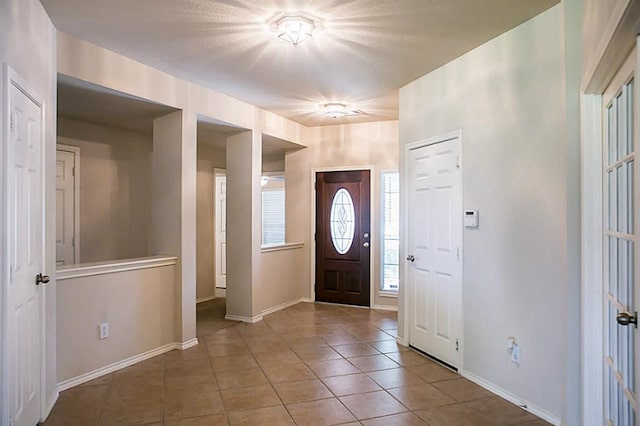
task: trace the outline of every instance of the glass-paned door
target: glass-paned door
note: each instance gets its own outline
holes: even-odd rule
[[[635,132],[636,97],[634,92],[635,52],[621,70],[603,96],[604,113],[603,117],[604,141],[603,151],[604,201],[604,345],[604,401],[605,425],[636,425],[637,405],[635,371],[636,310],[635,269],[637,264],[636,243],[637,236],[634,216],[636,211]]]

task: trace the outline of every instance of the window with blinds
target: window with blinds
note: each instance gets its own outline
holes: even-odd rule
[[[285,195],[284,180],[268,179],[268,183],[262,188],[262,245],[281,244],[285,243]]]
[[[399,172],[387,172],[382,174],[381,178],[382,182],[382,197],[381,201],[382,209],[382,258],[381,291],[398,291],[399,285]]]

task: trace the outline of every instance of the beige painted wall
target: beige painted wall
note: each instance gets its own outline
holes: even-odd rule
[[[245,129],[253,129],[293,143],[300,143],[304,127],[290,120],[228,96],[176,77],[88,42],[70,36],[58,31],[58,69],[59,73],[145,99],[180,109],[187,109],[193,112],[193,120],[197,120],[196,115],[213,119],[217,122],[227,123]]]
[[[150,255],[151,207],[152,172],[151,168],[152,138],[146,135],[84,122],[60,118],[58,122],[58,143],[80,147],[80,263],[143,257]]]
[[[581,207],[581,128],[580,130],[581,118],[580,92],[583,68],[582,29],[583,0],[566,0],[562,2],[564,9],[564,33],[566,106],[567,196],[567,242],[566,246],[567,258],[566,322],[567,326],[566,379],[566,400],[563,417],[568,425],[584,425],[581,411],[582,399],[582,356],[583,350],[582,337],[581,268],[582,264],[581,255],[581,228],[582,224]]]
[[[497,386],[558,418],[563,418],[565,403],[567,313],[568,177],[578,171],[568,169],[564,51],[563,10],[560,5],[402,88],[400,92],[400,151],[403,156],[405,144],[459,129],[463,131],[463,201],[465,209],[479,209],[481,220],[479,229],[464,230],[463,297],[463,369]],[[518,367],[511,362],[505,348],[509,336],[516,337],[521,347],[522,361]]]
[[[197,143],[197,128],[196,115],[186,110],[180,110],[155,119],[153,123],[153,139],[152,216],[152,253],[173,255],[178,257],[175,291],[176,339],[184,344],[190,344],[196,337],[196,237]]]
[[[397,171],[399,166],[398,159],[398,121],[392,121],[308,128],[305,139],[309,148],[287,154],[285,159],[286,165],[286,188],[287,240],[291,242],[303,242],[302,255],[305,279],[299,284],[302,297],[311,297],[311,279],[312,186],[312,168],[364,166],[371,165],[375,167],[371,176],[372,222],[371,226],[372,244],[372,254],[371,259],[373,266],[372,284],[375,291],[375,305],[396,306],[397,298],[381,297],[376,293],[380,286],[380,204],[380,172],[385,171]]]
[[[36,0],[1,0],[0,5],[0,63],[6,63],[14,69],[36,94],[43,99],[45,110],[44,126],[45,138],[44,161],[45,165],[44,172],[45,181],[44,194],[47,208],[55,209],[55,162],[56,124],[56,31],[40,2]],[[55,215],[48,214],[45,219],[45,237],[44,241],[45,255],[42,271],[54,277],[47,287],[41,291],[46,294],[46,326],[43,334],[45,341],[44,353],[45,365],[45,395],[41,396],[49,409],[56,392],[56,329],[55,236]],[[4,160],[0,176],[0,187],[4,187]],[[5,118],[4,103],[0,101],[0,116]],[[0,143],[0,158],[5,159],[2,146]],[[3,227],[0,227],[0,240],[4,240]],[[4,211],[4,206],[0,211],[1,224],[6,222],[1,216]],[[4,99],[3,88],[0,86],[0,99]],[[4,284],[5,271],[1,270]]]
[[[61,280],[58,284],[58,317],[57,322],[58,344],[58,383],[174,342],[175,338],[174,329],[174,293],[176,269],[173,265],[153,268]],[[99,324],[109,322],[109,339],[99,340]]]
[[[260,185],[262,152],[261,135],[251,130],[227,138],[226,161],[227,191],[227,276],[226,299],[227,315],[246,321],[258,316],[261,310],[258,298],[260,294],[261,226],[261,189]]]
[[[87,42],[58,32],[58,73],[162,104],[174,107],[183,111],[182,132],[176,135],[175,143],[182,146],[174,149],[173,158],[181,159],[180,170],[173,170],[173,166],[168,165],[174,179],[171,183],[165,181],[166,174],[158,175],[159,183],[154,179],[154,194],[161,193],[168,196],[167,190],[171,190],[171,202],[163,212],[156,208],[163,205],[163,201],[153,201],[154,223],[163,228],[163,232],[153,232],[153,252],[179,255],[177,316],[178,326],[184,336],[195,335],[195,311],[197,264],[196,236],[197,182],[196,122],[201,119],[252,130],[258,139],[262,133],[294,143],[301,143],[304,127],[292,121],[230,97],[176,77]],[[259,216],[259,211],[251,210],[251,224],[242,222],[234,225],[235,217],[228,221],[230,239],[234,229],[241,233],[250,228],[257,245],[253,243],[239,247],[238,256],[250,252],[252,258],[259,258],[260,228],[252,228]],[[236,299],[234,307],[240,315],[253,316],[258,308],[253,304],[252,289],[247,298],[240,297]],[[256,180],[243,188],[259,188],[260,156],[251,160],[252,173],[242,175],[241,179]],[[250,274],[248,283],[238,282],[238,286],[251,285],[251,279],[258,277],[259,269],[257,262]],[[233,167],[245,168],[241,162],[226,165],[228,177]],[[156,156],[154,145],[154,163],[161,161],[164,154]],[[233,281],[233,273],[229,270],[228,285]],[[244,276],[240,268],[237,277],[241,282]],[[167,153],[172,149],[166,143]],[[231,299],[227,290],[227,303]],[[247,218],[241,213],[237,218]]]
[[[305,252],[304,248],[295,248],[285,250],[261,253],[260,266],[260,284],[258,293],[259,309],[262,313],[262,311],[300,299],[300,283],[308,283],[308,276],[304,275],[307,270],[305,265],[308,261],[305,256]]]
[[[197,180],[197,251],[197,277],[196,300],[214,298],[215,286],[215,216],[216,212],[215,205],[214,168],[224,169],[226,165],[225,152],[213,150],[199,143],[198,147]]]

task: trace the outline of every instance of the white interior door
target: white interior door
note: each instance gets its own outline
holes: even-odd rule
[[[215,212],[216,246],[215,254],[216,276],[216,288],[226,289],[226,175],[216,172],[215,177],[215,204],[216,208]]]
[[[56,265],[69,265],[78,263],[75,254],[76,234],[75,236],[76,210],[76,176],[76,156],[75,152],[58,149],[56,155]]]
[[[462,204],[460,158],[460,137],[455,137],[433,144],[409,149],[407,184],[409,188],[408,209],[408,250],[409,304],[409,344],[457,368],[458,364],[458,346],[461,333],[461,266],[460,251],[462,239]]]
[[[7,149],[7,161],[8,229],[9,281],[7,291],[7,363],[9,403],[9,424],[16,426],[34,426],[39,420],[40,399],[41,337],[41,296],[42,286],[37,286],[35,279],[43,268],[43,247],[42,154],[43,140],[41,107],[37,104],[11,79],[9,86],[9,98],[10,128]]]
[[[637,315],[639,296],[635,282],[638,271],[638,250],[634,247],[638,237],[636,220],[638,209],[638,174],[635,170],[635,143],[637,132],[637,99],[634,79],[636,72],[636,54],[634,50],[603,96],[603,129],[604,225],[604,285],[603,292],[604,314],[604,351],[604,403],[605,425],[634,425],[637,421],[637,385],[636,381],[638,344],[637,333]]]

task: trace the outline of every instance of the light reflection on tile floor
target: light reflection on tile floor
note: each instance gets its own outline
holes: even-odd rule
[[[224,298],[199,305],[197,332],[201,344],[186,351],[172,351],[61,393],[59,400],[45,425],[83,426],[94,425],[299,425],[409,425],[456,426],[547,425],[543,421],[438,365],[421,355],[396,344],[397,321],[395,313],[337,306],[302,303],[265,317],[263,322],[251,325],[224,320]]]

